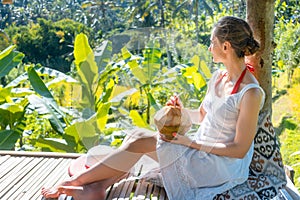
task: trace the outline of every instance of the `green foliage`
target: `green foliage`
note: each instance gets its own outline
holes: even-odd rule
[[[0,30],[0,51],[2,51],[7,48],[10,44],[10,40],[6,33],[4,31]]]
[[[0,145],[0,149],[5,150],[14,150],[15,144],[19,138],[20,137],[18,133],[13,130],[0,130],[0,136],[1,140]]]
[[[1,65],[0,73],[0,77],[2,77],[8,74],[12,69],[13,68],[17,66],[22,60],[24,58],[24,54],[23,54],[14,50],[17,48],[15,46],[11,46],[7,48],[0,53],[0,67]]]
[[[0,105],[0,111],[1,121],[0,119],[1,128],[3,131],[8,125],[10,129],[13,129],[13,127],[17,121],[19,121],[24,115],[24,107],[21,106],[21,105],[13,103],[5,103]]]
[[[0,144],[1,148],[8,149],[13,149],[18,139],[20,139],[20,143],[22,143],[22,136],[19,132],[21,128],[25,113],[25,108],[27,107],[28,101],[15,99],[13,98],[17,98],[19,94],[16,94],[12,89],[12,87],[8,87],[4,88],[0,87],[0,129],[1,133],[0,136],[2,143]],[[24,56],[23,54],[16,51],[14,46],[10,46],[4,50],[0,53],[0,76],[3,77],[7,75],[13,68],[19,65],[22,60]]]
[[[181,90],[188,91],[180,96],[185,103],[190,103],[190,106],[195,107],[199,105],[206,91],[206,82],[210,77],[210,71],[205,62],[198,56],[185,55],[181,57],[187,64],[180,64],[180,61],[177,56],[178,51],[173,54],[164,53],[167,48],[172,49],[167,45],[162,47],[159,38],[161,37],[168,40],[168,42],[172,40],[164,35],[159,35],[159,32],[150,32],[157,37],[153,40],[145,41],[146,45],[140,49],[141,54],[132,54],[125,46],[121,51],[120,60],[115,64],[120,66],[119,77],[122,77],[122,84],[131,88],[136,88],[132,94],[128,96],[123,106],[130,111],[125,114],[129,114],[134,124],[142,127],[149,128],[149,126],[152,122],[151,116],[166,103],[168,99],[174,92],[181,93]],[[174,68],[170,62],[171,61],[178,63]],[[193,54],[191,50],[189,54]]]
[[[300,102],[299,98],[300,92],[300,83],[299,79],[300,75],[300,70],[298,67],[295,71],[294,78],[295,80],[290,88],[287,88],[286,95],[279,97],[279,99],[273,103],[274,110],[273,115],[274,120],[280,116],[279,121],[279,126],[275,129],[277,134],[279,135],[281,147],[281,152],[284,164],[291,166],[295,171],[295,178],[294,176],[295,186],[300,190],[300,156],[299,152],[300,132],[300,126],[299,128],[300,120]],[[286,77],[281,75],[278,79],[279,85],[284,88],[283,84],[279,84],[283,81],[287,82],[286,81]]]
[[[286,128],[282,134],[281,138],[281,152],[283,156],[283,160],[284,164],[291,166],[295,171],[296,176],[295,177],[295,185],[299,190],[300,188],[300,183],[299,179],[300,169],[300,160],[299,145],[296,145],[300,143],[300,128],[296,125],[298,124],[295,120],[288,119],[289,122],[288,122],[290,126],[284,127]]]
[[[91,31],[82,24],[68,19],[66,19],[56,22],[49,21],[44,19],[39,19],[37,24],[32,23],[28,25],[24,26],[13,26],[5,30],[10,36],[16,45],[17,46],[17,50],[23,52],[26,56],[23,62],[39,63],[45,66],[56,69],[63,72],[67,72],[70,70],[70,66],[73,61],[73,55],[72,57],[73,48],[72,46],[74,42],[76,34],[83,32],[87,34]]]
[[[295,22],[299,22],[300,17],[299,8],[299,1],[297,0],[288,0],[290,1],[282,0],[276,0],[275,3],[275,23],[277,23],[283,20],[285,23],[289,23],[291,21]]]
[[[229,14],[245,18],[245,8],[244,1],[202,1],[199,5],[199,1],[102,1],[98,0],[86,2],[80,1],[63,1],[57,0],[49,1],[40,0],[36,1],[15,1],[15,5],[4,7],[0,4],[2,16],[1,26],[16,45],[18,50],[25,54],[24,62],[39,63],[46,67],[42,67],[38,64],[20,66],[19,64],[24,56],[11,47],[0,54],[0,75],[7,78],[10,72],[19,77],[10,76],[11,83],[2,80],[3,88],[0,89],[1,118],[0,149],[15,149],[72,152],[84,152],[93,145],[100,143],[119,146],[125,134],[121,131],[137,126],[152,129],[152,116],[167,100],[175,92],[179,94],[184,104],[189,107],[198,107],[204,96],[212,65],[207,49],[211,29],[219,17]],[[284,1],[276,0],[276,14],[275,41],[277,45],[274,55],[274,72],[279,76],[288,71],[290,75],[288,80],[292,80],[293,71],[299,66],[299,16],[297,2],[293,0],[288,4]],[[298,152],[292,144],[282,142],[284,150],[284,159],[298,170]],[[287,138],[298,137],[298,129],[293,121],[286,121],[283,127],[289,128]],[[123,32],[120,36],[129,37],[130,41],[109,41],[104,39],[129,28],[127,33]],[[146,30],[146,35],[136,27],[157,27],[166,28],[159,33]],[[206,45],[201,45],[196,42],[201,42]]]
[[[87,37],[83,34],[80,34],[76,37],[74,50],[75,62],[77,69],[77,75],[82,87],[82,99],[83,101],[81,103],[83,108],[86,108],[94,110],[95,102],[95,97],[94,99],[96,83],[98,78],[98,68],[94,59],[94,55],[88,43],[88,41]]]
[[[74,148],[75,152],[81,152],[84,150],[89,149],[94,146],[99,142],[99,132],[97,129],[97,117],[95,114],[94,116],[87,120],[79,121],[81,122],[76,122],[66,128],[64,137],[67,142],[68,140],[69,146],[70,146]]]
[[[40,18],[55,22],[65,19],[70,19],[83,24],[93,30],[92,37],[97,43],[102,41],[107,38],[125,30],[139,27],[157,27],[168,28],[180,31],[189,37],[202,42],[208,42],[211,25],[207,24],[206,20],[213,18],[221,12],[241,17],[245,17],[245,1],[233,1],[225,0],[217,1],[215,0],[211,1],[205,0],[201,2],[197,0],[187,1],[175,1],[159,0],[151,1],[147,0],[139,1],[126,1],[122,0],[112,1],[94,0],[90,1],[76,0],[69,0],[65,1],[57,0],[48,1],[42,0],[36,0],[34,1],[15,1],[13,5],[7,6],[1,8],[2,4],[0,4],[0,8],[3,14],[2,18],[4,19],[0,26],[3,29],[9,26],[14,25],[18,26],[30,24],[32,22],[37,23]]]
[[[109,69],[99,75],[98,73],[99,69],[95,61],[95,57],[88,43],[87,35],[80,34],[75,38],[74,51],[76,70],[76,80],[60,72],[51,69],[45,70],[44,68],[36,70],[32,67],[28,67],[28,76],[32,87],[39,96],[35,95],[27,96],[31,104],[29,107],[36,111],[40,119],[42,117],[48,120],[51,126],[54,131],[61,134],[62,136],[53,138],[53,135],[44,134],[36,138],[31,138],[31,143],[37,148],[49,151],[74,152],[83,152],[90,148],[100,141],[101,134],[105,129],[111,104],[109,101],[111,99],[112,91],[115,85],[113,79],[110,78],[114,70]],[[69,107],[62,107],[52,93],[57,85],[65,85],[64,97],[72,98],[72,93],[76,93],[76,102]],[[108,52],[109,46],[105,43],[107,49],[103,47],[103,52],[98,52],[99,60],[102,64],[107,57],[101,53]],[[21,81],[25,77],[23,74],[18,80]],[[48,80],[45,84],[43,80]],[[52,87],[52,91],[48,90]],[[103,77],[108,79],[102,79]]]
[[[295,68],[299,67],[300,65],[300,41],[299,37],[300,33],[300,23],[297,22],[295,23],[291,21],[287,22],[286,23],[283,17],[282,18],[276,25],[275,31],[278,33],[275,37],[277,45],[276,49],[275,50],[275,61],[274,59],[275,66],[275,70],[284,71],[286,71],[288,75],[287,78],[289,85],[291,85],[291,82]]]

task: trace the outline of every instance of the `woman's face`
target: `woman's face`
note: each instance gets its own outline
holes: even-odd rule
[[[218,63],[222,62],[224,58],[224,53],[223,51],[224,47],[218,39],[218,38],[213,35],[215,34],[212,34],[210,40],[211,42],[208,50],[212,53],[213,61],[213,62]]]

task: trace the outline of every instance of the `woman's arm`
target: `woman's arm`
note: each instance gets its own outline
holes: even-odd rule
[[[239,116],[237,121],[236,130],[236,135],[233,141],[228,143],[215,143],[211,144],[197,143],[195,141],[191,141],[188,137],[177,134],[176,139],[168,142],[177,144],[181,144],[196,149],[217,155],[238,158],[242,158],[245,156],[249,149],[255,136],[257,128],[258,116],[261,102],[262,98],[262,92],[258,89],[251,89],[245,93],[241,102]]]
[[[200,124],[205,116],[206,115],[206,111],[203,108],[202,103],[198,109],[190,109],[182,108],[186,110],[189,115],[191,120],[193,124]]]

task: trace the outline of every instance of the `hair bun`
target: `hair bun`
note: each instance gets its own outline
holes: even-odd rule
[[[255,53],[259,50],[260,46],[258,42],[255,40],[253,36],[250,36],[248,39],[244,54],[246,55],[244,56],[248,56],[251,55]]]

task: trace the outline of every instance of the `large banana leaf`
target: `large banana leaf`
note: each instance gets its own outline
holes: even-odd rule
[[[74,53],[75,61],[76,66],[79,66],[81,62],[84,62],[86,60],[87,56],[93,52],[91,48],[88,43],[88,39],[86,35],[82,33],[81,33],[77,35],[75,39],[74,49]]]
[[[148,93],[147,96],[149,100],[150,106],[152,107],[157,111],[161,108],[161,107],[162,106],[158,105],[153,96],[151,93]]]
[[[100,130],[103,130],[105,128],[108,118],[108,113],[111,106],[111,103],[107,102],[103,103],[101,103],[98,108],[97,115],[97,123],[99,127]]]
[[[134,77],[138,79],[138,81],[142,84],[146,84],[147,80],[147,76],[144,72],[142,66],[140,66],[140,62],[142,59],[142,58],[138,56],[134,56],[130,53],[126,47],[123,47],[121,50],[123,59],[127,62],[126,63],[129,67],[131,72],[134,76]]]
[[[41,98],[35,95],[32,95],[28,97],[30,104],[36,108],[38,110],[39,114],[45,115],[49,120],[52,126],[57,132],[62,134],[64,131],[64,127],[66,127],[65,115],[59,108],[54,99],[52,95],[46,86],[36,72],[32,66],[28,70],[28,76],[31,84],[35,91],[43,97]]]
[[[6,87],[16,87],[21,84],[22,84],[29,79],[28,78],[27,72],[26,72],[20,75],[16,78],[6,85]]]
[[[183,76],[187,79],[187,83],[189,84],[193,84],[197,90],[199,90],[203,87],[206,86],[206,82],[202,75],[195,66],[190,66],[192,67],[188,67],[183,70]]]
[[[138,80],[142,85],[147,84],[153,84],[153,79],[157,79],[157,75],[160,71],[161,63],[161,51],[159,47],[160,46],[154,45],[144,49],[143,53],[143,57],[135,56],[132,55],[125,47],[121,49],[123,59],[127,61],[126,62],[135,78],[139,79]]]
[[[11,88],[10,96],[16,98],[24,97],[29,95],[34,94],[34,91],[28,88]]]
[[[210,70],[206,64],[203,60],[200,60],[200,57],[196,55],[194,55],[191,60],[192,64],[194,64],[195,67],[200,70],[200,72],[207,78],[205,79],[210,79],[212,75],[211,74]]]
[[[32,140],[32,143],[33,141],[35,147],[39,147],[42,148],[42,151],[62,152],[66,153],[67,152],[75,152],[73,146],[69,145],[64,139],[50,138],[39,138],[36,140]]]
[[[64,114],[58,109],[56,105],[53,105],[53,103],[51,99],[47,98],[41,98],[35,95],[31,95],[27,97],[30,103],[29,109],[33,107],[39,114],[48,119],[52,126],[54,130],[61,134],[65,133],[64,132],[64,128],[66,127],[66,124],[64,120]]]
[[[108,83],[104,88],[103,92],[97,103],[96,108],[97,106],[97,123],[100,130],[103,130],[105,127],[108,119],[108,115],[111,105],[112,104],[108,101],[112,98],[114,87],[115,89],[115,84],[113,80],[111,78]]]
[[[69,126],[65,129],[66,136],[68,136],[73,139],[73,144],[76,144],[77,151],[82,150],[84,145],[84,149],[88,149],[96,145],[99,140],[98,127],[97,129],[96,114],[89,119],[83,121],[77,122]]]
[[[150,125],[146,122],[138,112],[139,111],[133,110],[131,110],[129,115],[132,120],[133,125],[137,126],[138,127],[146,128],[150,129]]]
[[[153,79],[157,77],[156,76],[160,70],[161,65],[160,60],[161,56],[161,52],[160,48],[154,45],[153,46],[145,48],[144,53],[143,51],[144,56],[143,69],[144,72],[147,76],[147,83],[151,84],[153,83]]]
[[[8,102],[11,103],[12,101],[11,96],[11,92],[12,88],[2,88],[0,85],[0,103]]]
[[[27,71],[28,75],[28,77],[32,86],[37,93],[46,98],[53,99],[54,101],[54,99],[51,93],[46,86],[37,73],[34,69],[33,67],[29,67]]]
[[[20,137],[20,135],[16,132],[13,130],[1,130],[0,133],[0,149],[3,150],[13,150],[17,141]]]
[[[96,92],[98,79],[99,75],[98,74],[98,68],[96,64],[93,52],[88,43],[88,41],[87,36],[83,34],[78,34],[75,40],[74,51],[75,62],[77,69],[78,77],[82,87],[82,91],[81,89],[82,95],[81,104],[83,108],[89,108],[94,109],[95,103],[95,98],[94,96]]]
[[[78,82],[78,81],[67,75],[59,71],[45,67],[42,67],[34,70],[42,75],[46,75],[50,77],[54,77],[54,79],[50,82],[46,84],[47,86],[54,82],[64,81],[70,83],[74,83]],[[22,74],[15,79],[11,81],[7,86],[6,84],[6,88],[9,87],[16,87],[21,84],[28,80],[28,76],[27,72],[26,72]],[[28,66],[28,68],[33,67],[33,64],[32,66]]]
[[[15,51],[14,52],[15,46],[10,46],[0,53],[0,78],[6,75],[10,72],[10,70],[16,66],[21,62],[25,55],[19,52]]]
[[[2,125],[10,125],[10,128],[14,128],[12,127],[15,122],[18,121],[23,117],[24,113],[24,107],[18,104],[14,103],[5,103],[0,105],[0,121]]]

